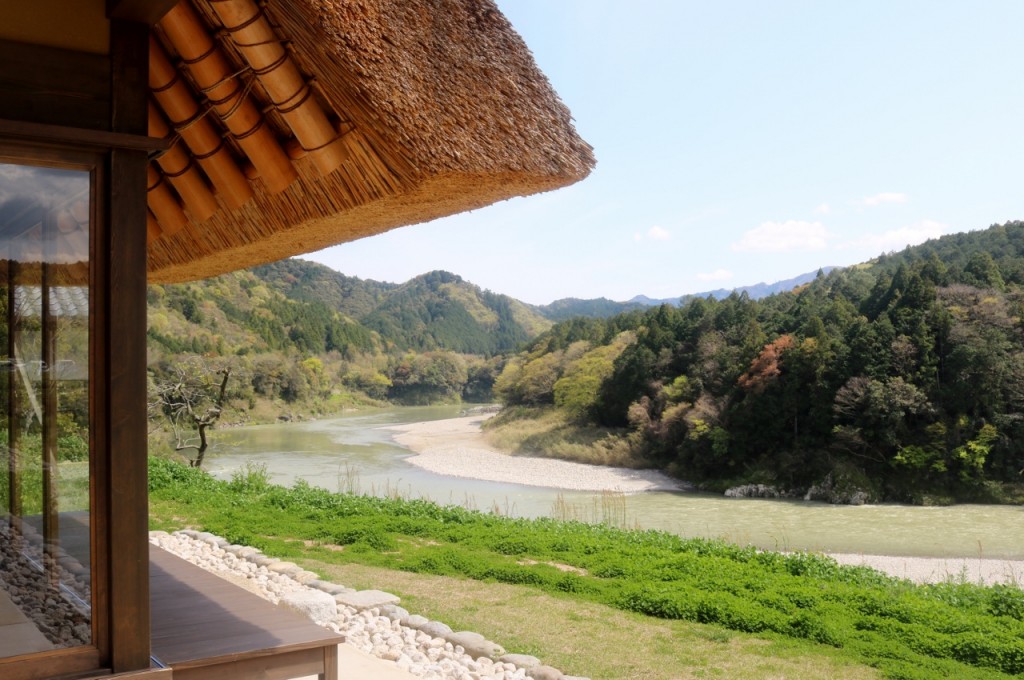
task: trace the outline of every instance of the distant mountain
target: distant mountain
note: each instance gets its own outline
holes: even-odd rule
[[[369,398],[421,403],[461,394],[465,399],[489,399],[488,388],[500,372],[504,354],[518,350],[553,326],[552,336],[565,341],[610,339],[650,316],[661,326],[692,298],[713,298],[712,302],[693,304],[699,310],[757,307],[770,317],[795,299],[823,301],[840,295],[855,302],[854,308],[871,322],[893,309],[890,325],[902,324],[896,331],[880,325],[878,339],[858,339],[865,347],[894,348],[919,339],[917,327],[904,327],[908,300],[924,291],[920,278],[958,300],[971,292],[964,286],[1006,294],[1007,308],[978,314],[995,327],[1019,328],[1024,272],[1024,223],[1014,222],[981,231],[951,235],[843,269],[830,267],[780,282],[738,288],[744,297],[729,299],[730,290],[716,290],[676,299],[656,300],[640,296],[630,301],[565,299],[538,307],[481,288],[450,272],[433,271],[398,285],[346,276],[317,263],[292,259],[196,282],[148,287],[148,351],[152,376],[166,378],[183,356],[234,357],[239,383],[235,402],[251,404],[262,397],[283,404],[315,403],[307,412],[327,412],[343,403],[359,403],[354,391]],[[845,312],[803,319],[796,332],[817,338],[849,315]],[[763,322],[754,320],[733,343],[749,352],[763,346]],[[932,361],[934,347],[907,348],[906,357]],[[708,376],[696,385],[733,384],[737,377]],[[955,303],[946,310],[951,321],[959,321],[967,304]],[[266,418],[278,416],[274,408],[257,407]],[[942,336],[936,348],[953,338]],[[745,370],[749,359],[735,365]]]
[[[335,351],[343,354],[442,350],[489,356],[515,350],[558,322],[575,317],[606,318],[625,312],[663,304],[678,305],[696,297],[726,298],[732,291],[722,289],[677,298],[657,299],[638,296],[629,301],[566,298],[541,306],[532,306],[508,296],[486,291],[452,273],[434,270],[399,285],[347,276],[323,265],[300,259],[288,259],[194,283],[150,287],[150,338],[170,352],[228,353],[294,350],[307,355]],[[756,299],[803,285],[818,276],[817,271],[771,284],[761,284],[734,289]]]
[[[812,272],[805,273],[795,277],[775,282],[770,284],[762,282],[757,284],[730,289],[720,288],[714,290],[684,295],[677,298],[654,299],[641,295],[636,296],[629,301],[649,306],[655,306],[663,304],[683,304],[693,299],[711,297],[718,300],[724,299],[733,293],[746,293],[751,299],[756,300],[778,293],[787,292],[813,281],[820,272],[826,275],[838,267],[826,266]]]
[[[607,318],[628,311],[666,304],[676,306],[684,304],[693,299],[710,297],[720,300],[734,293],[746,293],[752,299],[757,300],[777,293],[790,291],[815,279],[820,271],[826,275],[837,268],[832,265],[821,269],[771,284],[763,283],[731,289],[720,289],[668,298],[655,299],[642,295],[638,295],[625,302],[612,301],[606,298],[589,299],[569,298],[560,299],[546,305],[536,307],[537,311],[548,319],[556,322],[579,316],[598,318]]]
[[[610,300],[604,297],[595,299],[563,298],[546,305],[536,307],[537,311],[546,318],[556,322],[579,316],[599,318],[611,317],[620,313],[634,309],[642,309],[647,304],[633,300],[625,303]]]
[[[320,302],[335,310],[352,317],[358,319],[374,311],[388,296],[399,288],[399,284],[387,283],[347,276],[323,265],[305,260],[292,258],[254,267],[251,272],[290,299],[309,302]]]
[[[663,304],[675,305],[679,303],[682,297],[654,299],[642,294],[634,296],[627,302],[644,307],[653,306],[659,306]]]

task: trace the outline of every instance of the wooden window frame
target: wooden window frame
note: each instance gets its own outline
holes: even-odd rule
[[[96,317],[96,273],[93,258],[101,254],[97,246],[106,231],[103,189],[106,185],[104,155],[99,153],[17,144],[0,138],[0,162],[83,171],[89,172],[90,243],[89,324],[90,491],[89,496],[90,540],[90,574],[93,592],[91,606],[92,644],[22,655],[0,659],[0,677],[16,679],[47,677],[102,669],[104,658],[109,656],[109,630],[111,611],[103,604],[109,596],[110,542],[105,527],[109,526],[108,504],[102,502],[103,495],[102,480],[108,477],[109,457],[96,443],[103,440],[104,432],[94,430],[101,421],[96,410],[103,408],[92,383],[103,341],[102,319]]]
[[[49,124],[23,120],[0,120],[0,158],[8,162],[90,170],[91,178],[89,366],[90,424],[90,508],[93,645],[0,659],[0,676],[6,680],[23,680],[144,671],[150,667],[150,643],[146,404],[146,151],[161,147],[162,142],[147,138],[148,25],[115,19],[111,23],[110,86],[110,118],[107,130],[76,126],[76,119],[62,119]]]

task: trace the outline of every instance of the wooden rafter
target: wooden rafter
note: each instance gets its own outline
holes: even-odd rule
[[[180,0],[107,0],[106,7],[106,13],[109,18],[144,23],[150,25],[157,23]]]

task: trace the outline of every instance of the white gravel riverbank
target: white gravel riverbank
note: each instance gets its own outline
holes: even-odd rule
[[[657,471],[590,465],[548,458],[507,454],[491,447],[481,434],[480,425],[489,415],[472,415],[457,418],[393,426],[386,428],[395,432],[394,441],[417,453],[407,461],[411,464],[434,473],[456,477],[580,491],[616,491],[626,493],[662,490],[680,490],[686,486]]]
[[[866,566],[896,577],[906,579],[918,583],[936,583],[948,581],[989,585],[1000,584],[1009,584],[1024,588],[1024,561],[977,558],[937,558],[845,554],[830,554],[839,564],[857,566]]]

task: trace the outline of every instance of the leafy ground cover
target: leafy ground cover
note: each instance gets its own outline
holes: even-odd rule
[[[400,596],[408,610],[448,623],[457,629],[477,631],[512,651],[531,654],[566,672],[596,679],[633,680],[676,680],[693,678],[798,679],[828,679],[857,680],[882,677],[877,670],[844,657],[840,650],[780,636],[769,639],[705,624],[654,618],[579,599],[568,594],[544,592],[532,587],[407,572],[358,564],[334,564],[314,559],[299,560],[304,566],[331,580],[358,588],[382,588]]]
[[[685,539],[665,532],[628,530],[574,522],[514,519],[421,501],[336,494],[300,483],[290,489],[271,485],[257,468],[226,483],[170,461],[150,460],[151,522],[154,528],[199,527],[284,558],[317,560],[330,565],[354,565],[523,587],[551,596],[663,620],[709,624],[728,636],[727,630],[797,645],[803,654],[827,653],[838,659],[872,666],[890,678],[1000,678],[1024,674],[1024,591],[1012,586],[981,587],[965,582],[918,587],[865,568],[842,567],[826,557],[801,553],[786,555],[700,539]]]

